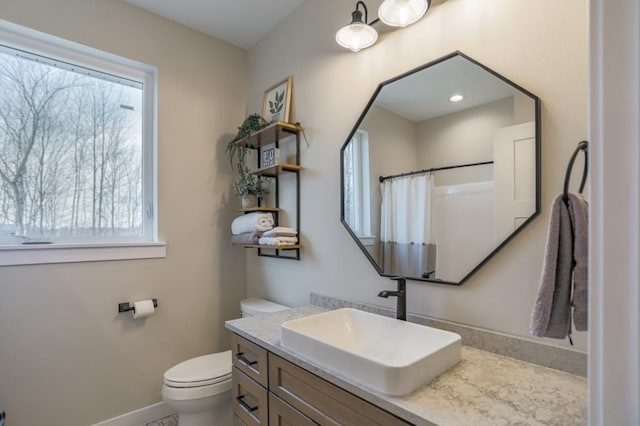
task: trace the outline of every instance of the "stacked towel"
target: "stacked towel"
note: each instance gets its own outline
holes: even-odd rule
[[[297,236],[298,232],[294,228],[278,226],[270,230],[263,233],[261,238],[259,239],[259,243],[262,245],[280,246],[285,245],[292,245],[297,244],[298,240]]]
[[[562,193],[552,203],[543,269],[540,284],[531,320],[531,335],[563,339],[570,335],[571,327],[572,288],[574,309],[573,316],[577,330],[587,330],[587,286],[588,232],[588,203],[580,194],[569,194],[568,204],[564,203]]]
[[[232,234],[237,235],[248,233],[261,233],[272,229],[274,224],[273,215],[270,213],[253,212],[236,218],[232,223]]]
[[[298,233],[296,229],[288,227],[279,226],[263,233],[262,237],[296,237]]]
[[[298,241],[297,237],[279,236],[281,237],[263,237],[259,238],[259,244],[264,245],[277,246],[290,245],[295,245]]]

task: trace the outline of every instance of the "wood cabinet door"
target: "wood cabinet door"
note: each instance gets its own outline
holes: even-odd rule
[[[318,424],[307,417],[283,401],[272,393],[269,393],[269,426],[314,426]]]
[[[318,424],[323,425],[334,425],[375,426],[408,425],[410,424],[352,394],[269,352],[269,388],[271,392]]]
[[[232,401],[234,414],[242,420],[245,424],[253,426],[260,425],[264,426],[268,424],[268,403],[267,390],[251,379],[235,367],[232,367]]]

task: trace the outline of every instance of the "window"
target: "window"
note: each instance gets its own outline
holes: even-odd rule
[[[367,245],[371,236],[371,196],[369,162],[369,155],[368,132],[361,130],[357,130],[348,146],[344,149],[344,171],[345,177],[344,181],[345,203],[345,220],[361,240]]]
[[[0,249],[18,246],[57,247],[61,244],[108,245],[134,246],[156,241],[155,187],[154,182],[154,107],[155,73],[152,68],[101,52],[5,23],[0,22]],[[29,256],[28,252],[20,251],[20,257]]]

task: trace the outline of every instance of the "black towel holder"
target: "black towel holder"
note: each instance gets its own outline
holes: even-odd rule
[[[579,192],[582,193],[585,186],[588,173],[588,142],[584,140],[579,142],[577,147],[571,157],[566,171],[564,183],[563,196],[563,200],[566,205],[568,201],[569,184],[571,176],[573,166],[577,156],[580,152],[584,152],[584,166]]]

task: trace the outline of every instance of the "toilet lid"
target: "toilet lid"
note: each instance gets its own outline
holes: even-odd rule
[[[165,372],[164,377],[164,381],[168,386],[179,387],[188,387],[203,386],[216,383],[230,379],[232,363],[231,351],[226,351],[193,358],[178,364]]]

